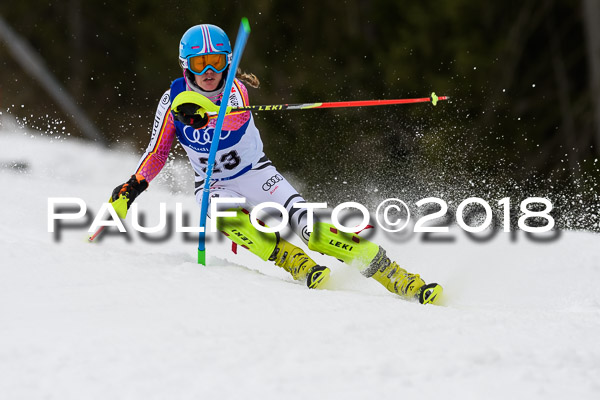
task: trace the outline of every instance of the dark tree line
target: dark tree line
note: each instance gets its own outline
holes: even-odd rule
[[[396,192],[407,185],[416,188],[415,197],[435,187],[464,186],[469,181],[473,191],[492,194],[491,181],[496,188],[517,187],[525,192],[559,187],[566,192],[579,194],[588,204],[596,200],[600,145],[600,102],[597,98],[600,82],[600,7],[595,0],[529,0],[494,2],[463,0],[416,1],[376,0],[297,2],[262,0],[252,2],[128,1],[39,0],[0,5],[0,15],[39,52],[53,72],[111,142],[129,142],[142,149],[147,143],[156,103],[171,81],[181,75],[177,62],[178,40],[190,25],[209,22],[223,27],[234,41],[241,16],[248,17],[253,28],[241,66],[261,78],[262,87],[249,93],[254,104],[268,104],[428,96],[432,91],[453,97],[451,102],[432,107],[428,105],[255,114],[268,154],[280,167],[305,182],[313,193],[331,201],[347,195],[359,199],[375,190]],[[0,108],[21,117],[40,116],[29,120],[30,125],[46,126],[44,116],[64,121],[75,134],[76,130],[1,45],[2,74],[0,80]],[[347,189],[356,186],[366,191]]]

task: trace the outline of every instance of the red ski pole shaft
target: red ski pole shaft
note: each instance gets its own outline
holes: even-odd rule
[[[89,242],[92,242],[100,233],[105,227],[106,226],[100,226],[97,231],[92,235],[88,238]]]
[[[246,111],[266,111],[289,110],[316,109],[317,108],[339,108],[354,107],[377,106],[416,103],[423,103],[430,102],[435,106],[439,100],[448,100],[449,96],[438,96],[433,93],[430,97],[405,99],[375,100],[348,101],[336,102],[312,103],[289,104],[271,105],[259,105],[231,108],[230,112],[234,113]]]

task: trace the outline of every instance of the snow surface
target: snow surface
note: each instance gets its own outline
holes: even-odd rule
[[[48,197],[80,197],[96,212],[115,186],[127,179],[138,161],[138,150],[125,149],[108,151],[74,139],[53,138],[6,126],[0,132],[0,185],[2,192],[0,239],[0,399],[305,399],[309,398],[356,399],[447,398],[451,399],[562,398],[595,399],[600,395],[600,269],[597,234],[564,231],[558,240],[538,244],[519,232],[514,236],[501,233],[485,243],[476,243],[460,231],[452,231],[453,243],[430,243],[413,234],[401,239],[377,232],[373,239],[409,270],[445,285],[446,307],[425,306],[401,300],[351,268],[317,253],[314,258],[332,268],[331,290],[313,291],[294,281],[284,271],[242,250],[237,256],[230,252],[228,242],[213,235],[209,239],[209,267],[196,264],[196,243],[176,235],[159,243],[146,243],[133,231],[128,242],[121,236],[105,236],[99,243],[87,244],[87,227],[63,231],[60,242],[47,230]],[[178,201],[196,222],[199,214],[189,190],[173,194],[172,180],[182,180],[184,189],[193,185],[186,168],[172,163],[138,200],[141,210],[147,210],[151,223],[161,201],[171,212]]]

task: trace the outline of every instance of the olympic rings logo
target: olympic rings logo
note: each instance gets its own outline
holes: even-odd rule
[[[262,186],[263,191],[269,191],[274,185],[283,180],[283,178],[280,174],[276,174],[267,180]]]
[[[185,126],[183,130],[184,135],[186,140],[190,143],[194,143],[202,145],[212,143],[212,139],[214,131],[214,128],[212,127],[204,129],[194,129],[190,126]],[[224,140],[228,138],[232,131],[225,131],[221,136],[220,140]]]

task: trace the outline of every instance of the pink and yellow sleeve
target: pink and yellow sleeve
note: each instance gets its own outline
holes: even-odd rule
[[[138,164],[136,174],[141,174],[149,182],[155,178],[164,166],[168,158],[173,141],[176,135],[176,130],[173,119],[173,116],[169,106],[161,125],[158,134],[154,134],[152,139],[145,153]]]

